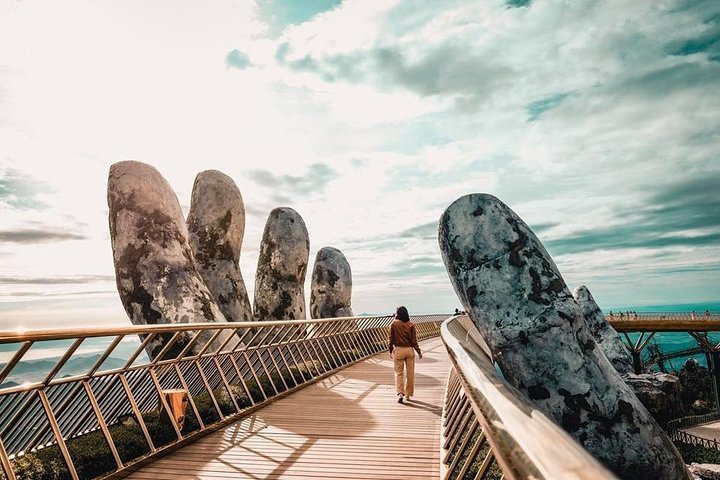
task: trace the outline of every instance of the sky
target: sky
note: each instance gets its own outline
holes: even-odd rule
[[[155,166],[172,185],[186,214],[195,174],[213,168],[232,176],[243,194],[247,219],[240,266],[251,296],[263,225],[272,207],[289,205],[303,216],[310,235],[310,272],[318,249],[330,245],[343,250],[353,269],[353,308],[356,313],[388,314],[402,303],[413,313],[450,312],[459,305],[442,263],[437,241],[437,221],[446,207],[465,193],[490,192],[508,204],[530,225],[552,255],[570,288],[585,283],[602,307],[720,301],[720,2],[679,0],[632,2],[625,0],[484,0],[480,1],[322,0],[189,1],[7,0],[0,3],[0,329],[128,324],[115,287],[106,195],[108,167],[119,160],[140,160]]]

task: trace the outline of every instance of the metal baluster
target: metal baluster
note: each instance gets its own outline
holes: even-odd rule
[[[291,330],[287,328],[287,330],[279,340],[277,344],[277,350],[284,364],[289,375],[293,382],[294,386],[299,385],[291,368],[283,352],[283,348],[288,348],[282,344]],[[281,332],[286,331],[286,326],[281,327]]]
[[[268,354],[271,361],[280,379],[284,386],[286,392],[289,388],[289,387],[281,370],[276,361],[274,352],[269,351],[271,345],[276,351],[278,346],[274,343],[277,338],[282,330],[278,329],[277,331],[270,340],[267,349]],[[277,327],[272,327],[272,331],[275,331]]]
[[[62,368],[72,355],[83,342],[86,338],[77,338],[63,356],[55,365],[47,375],[42,383],[45,388],[48,384]]]
[[[217,412],[220,419],[226,418],[222,411],[204,372],[200,363],[199,359],[194,359],[193,361],[202,381]]]
[[[151,452],[152,453],[156,452],[156,448],[149,434],[149,432],[142,416],[142,414],[136,402],[126,377],[122,372],[118,376],[128,399],[129,400],[137,422],[141,429]]]
[[[94,395],[90,385],[87,381],[83,381],[83,386],[91,404],[93,410],[106,441],[116,463],[118,470],[123,468],[123,464],[104,418],[101,411],[98,403]]]
[[[267,350],[267,345],[265,345],[265,341],[272,332],[274,327],[270,328],[270,329],[265,336],[263,336],[255,350],[255,354],[259,361],[260,365],[265,373],[272,388],[276,395],[280,394],[271,375],[262,357]]]
[[[55,439],[64,459],[70,474],[73,480],[79,480],[79,478],[75,468],[74,463],[70,455],[61,432],[54,415],[50,404],[44,389],[38,390],[38,394],[53,432]]]
[[[328,331],[332,322],[324,322],[318,330],[318,343],[320,347],[320,350],[328,365],[331,370],[334,369],[339,368],[339,364],[336,363],[334,358],[332,354],[333,350],[332,345],[327,334],[327,329]]]
[[[338,320],[333,321],[332,328],[330,332],[330,340],[333,345],[335,349],[335,353],[337,357],[340,361],[338,368],[343,365],[347,365],[349,362],[349,357],[345,356],[344,348],[337,338],[339,331],[341,327],[341,322]]]
[[[322,358],[315,345],[317,340],[313,337],[318,329],[317,324],[313,324],[317,327],[306,337],[308,343],[312,349],[315,353],[315,357],[321,365],[322,370],[323,370],[321,374],[327,373],[329,370],[329,362],[323,362]],[[328,367],[325,366],[327,363]]]
[[[20,361],[25,354],[31,347],[35,343],[32,341],[27,341],[22,343],[20,347],[13,356],[10,360],[3,368],[0,372],[0,384],[2,384],[6,378]]]
[[[471,466],[475,463],[475,460],[480,450],[486,441],[485,433],[482,431],[480,435],[473,446],[464,463],[462,468],[458,474],[456,478],[466,478],[466,475]],[[488,453],[492,452],[489,448]],[[480,469],[477,474],[480,475]],[[480,478],[478,475],[474,478]]]
[[[155,338],[156,334],[155,333],[151,333],[146,335],[146,336],[125,364],[122,370],[124,371],[131,367],[134,362],[151,341]]]
[[[233,353],[229,354],[229,358],[237,374],[239,380],[251,404],[253,407],[256,403],[249,390],[245,382],[244,378],[240,369],[234,357]]]
[[[174,363],[174,368],[183,388],[188,392],[188,399],[195,416],[197,418],[200,430],[204,430],[205,426],[198,409],[193,399],[192,392],[190,391],[179,366],[178,363]]]
[[[16,477],[7,453],[1,438],[0,440],[0,461],[6,480],[16,480]]]
[[[217,368],[220,375],[221,379],[234,406],[236,412],[240,412],[241,409],[234,396],[231,389],[218,360],[216,356],[213,357],[213,361]]]
[[[296,347],[299,353],[305,364],[306,368],[311,375],[311,378],[321,375],[321,374],[314,361],[312,361],[312,356],[306,346],[305,341],[305,326],[303,325],[298,326],[298,331],[299,335],[296,341]],[[316,373],[314,376],[308,367],[308,362]],[[303,352],[302,347],[304,349],[310,359],[309,363]]]

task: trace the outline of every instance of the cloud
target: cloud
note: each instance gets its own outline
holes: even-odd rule
[[[403,258],[393,263],[385,274],[389,277],[395,277],[416,278],[427,277],[432,278],[446,273],[444,264],[439,257],[420,256],[414,257]]]
[[[547,111],[557,107],[568,97],[569,93],[559,93],[539,100],[528,105],[527,109],[529,117],[527,121],[536,121]]]
[[[704,247],[720,245],[720,187],[720,172],[708,172],[701,177],[693,177],[673,184],[657,185],[656,191],[647,195],[638,207],[623,207],[614,212],[614,218],[625,219],[625,223],[581,231],[563,237],[546,240],[544,243],[548,249],[561,254],[606,250],[640,248],[653,249],[672,247]]]
[[[249,56],[245,53],[235,48],[226,55],[225,63],[227,68],[234,68],[239,70],[243,70],[247,68],[252,65]]]
[[[491,59],[468,54],[466,47],[448,43],[433,48],[429,47],[424,55],[410,58],[398,47],[379,47],[357,52],[320,56],[315,56],[309,53],[299,58],[290,57],[292,50],[287,43],[280,45],[276,53],[276,58],[279,62],[296,71],[302,71],[317,74],[328,82],[345,81],[356,83],[369,82],[384,86],[405,88],[421,96],[450,95],[458,95],[476,99],[488,97],[505,83],[507,78],[512,77],[515,73],[510,67],[499,65]]]
[[[520,8],[521,7],[529,7],[531,3],[532,0],[507,0],[506,4],[510,7]]]
[[[706,18],[693,30],[693,35],[682,38],[670,43],[667,48],[670,55],[684,56],[700,54],[707,54],[709,61],[720,61],[720,16],[711,10],[705,11],[701,11],[701,16],[703,13]]]
[[[81,275],[79,276],[68,276],[46,277],[26,277],[4,276],[0,276],[0,284],[23,285],[53,285],[68,284],[72,285],[77,284],[84,284],[98,282],[114,281],[116,277],[109,275]]]
[[[26,210],[42,210],[48,208],[47,204],[43,202],[38,198],[39,194],[52,191],[45,183],[37,180],[14,169],[9,169],[4,172],[0,171],[0,205],[4,203],[14,208]]]
[[[46,243],[53,242],[75,240],[85,240],[90,238],[84,235],[76,233],[66,232],[51,230],[21,229],[16,230],[10,230],[0,231],[0,242],[4,242],[24,244]]]
[[[720,46],[719,9],[716,2],[678,2],[671,6],[636,4],[629,9],[624,2],[575,2],[571,9],[559,2],[532,3],[527,0],[508,0],[506,6],[527,8],[500,8],[495,4],[478,5],[473,2],[441,2],[414,9],[399,1],[370,19],[381,22],[386,28],[378,29],[360,22],[352,41],[334,42],[335,29],[345,21],[343,14],[358,4],[349,1],[319,21],[312,21],[286,36],[275,51],[278,64],[291,70],[312,73],[326,81],[371,84],[382,90],[406,89],[424,97],[442,96],[454,99],[457,107],[473,112],[492,104],[526,105],[532,121],[549,108],[555,107],[565,99],[568,91],[593,89],[634,76],[641,82],[671,89],[678,83],[700,84],[718,73],[700,64],[686,69],[667,60],[667,56],[683,58],[700,52],[713,61]]]
[[[438,227],[438,221],[435,221],[420,225],[401,231],[396,237],[403,238],[410,238],[433,239],[437,239]]]
[[[290,202],[288,195],[303,196],[322,192],[331,181],[338,178],[339,174],[327,164],[321,163],[317,163],[309,166],[305,174],[299,176],[289,175],[279,175],[267,170],[250,170],[246,174],[252,181],[261,186],[271,189],[279,189],[284,193],[276,193],[275,200],[285,204]]]

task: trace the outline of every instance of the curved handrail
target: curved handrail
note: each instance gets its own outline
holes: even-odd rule
[[[441,336],[453,364],[443,417],[444,428],[442,457],[444,469],[441,478],[463,478],[474,468],[479,471],[477,478],[489,478],[494,458],[505,479],[523,479],[528,478],[606,480],[617,478],[585,451],[580,445],[536,407],[520,392],[503,380],[496,372],[487,347],[470,319],[466,316],[449,317],[441,326]],[[486,441],[489,446],[482,447]]]
[[[63,478],[74,479],[119,477],[160,455],[241,418],[273,401],[367,357],[387,349],[387,338],[392,316],[285,321],[204,323],[0,332],[0,345],[6,356],[0,368],[0,478],[14,480],[23,460],[31,456],[34,462],[52,461],[66,470]],[[34,367],[32,353],[39,345],[52,347],[54,354],[42,360],[49,369],[38,380],[14,384],[3,383],[19,370],[25,371]],[[445,315],[416,315],[411,317],[417,325],[418,340],[436,337]],[[79,458],[88,444],[106,444],[104,470],[98,471],[101,458]],[[79,359],[84,361],[68,375],[63,375],[68,365]],[[136,439],[132,450],[122,443],[132,436]],[[187,408],[178,410],[172,402],[181,400]],[[94,355],[87,358],[89,344]]]
[[[205,322],[173,324],[112,326],[104,327],[90,327],[42,329],[20,329],[0,331],[0,344],[27,341],[39,341],[123,335],[159,333],[174,333],[178,331],[187,331],[227,329],[241,330],[261,326],[268,327],[289,326],[301,324],[306,325],[330,323],[336,323],[340,321],[371,321],[381,319],[390,320],[393,316],[380,316],[342,317],[319,319],[266,321],[254,322]],[[425,315],[412,315],[411,319],[416,323],[426,321],[435,321],[439,318],[447,318],[443,314],[427,314]]]

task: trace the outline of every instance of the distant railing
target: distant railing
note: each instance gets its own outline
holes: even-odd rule
[[[671,420],[667,425],[668,436],[673,440],[682,443],[714,449],[720,451],[720,447],[716,439],[712,440],[697,436],[682,430],[681,429],[699,425],[719,420],[720,416],[720,412],[714,412],[707,414],[684,417],[679,419]]]
[[[441,479],[525,479],[529,478],[544,479],[582,478],[588,480],[612,479],[617,478],[591,456],[570,436],[525,399],[523,395],[499,377],[494,368],[487,346],[467,316],[449,318],[441,327],[441,335],[453,364],[447,386],[442,421],[441,446]]]
[[[712,412],[712,413],[701,415],[697,415],[689,416],[672,420],[667,423],[667,430],[673,430],[682,429],[715,421],[720,420],[720,412]]]
[[[668,432],[668,436],[674,441],[687,444],[704,447],[705,448],[714,449],[720,451],[720,447],[717,440],[711,440],[693,435],[682,430],[672,430]]]
[[[614,311],[611,316],[609,312],[605,316],[609,322],[630,320],[647,321],[666,321],[670,322],[675,321],[720,321],[720,314],[711,312],[707,315],[703,312],[637,312],[639,313]]]
[[[121,477],[158,456],[173,450],[338,370],[387,348],[387,334],[392,318],[387,316],[295,321],[205,323],[0,333],[0,354],[5,354],[0,368],[0,459],[5,479],[39,478],[38,469],[48,474],[42,478],[70,478],[74,480],[94,478]],[[420,340],[438,336],[440,323],[447,315],[420,315],[413,317]],[[153,359],[148,358],[145,351],[161,337],[165,342]],[[24,376],[44,369],[39,379],[27,380]],[[180,406],[172,404],[170,395],[179,393]]]

